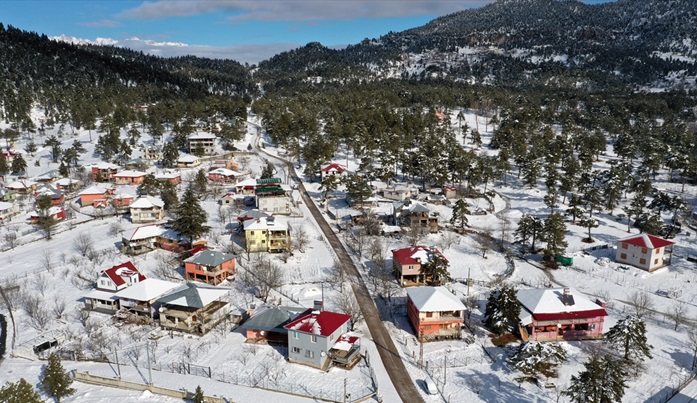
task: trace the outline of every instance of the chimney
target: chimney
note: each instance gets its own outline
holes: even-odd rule
[[[319,300],[315,300],[313,304],[313,310],[316,311],[320,311],[320,313],[323,309],[323,301]]]

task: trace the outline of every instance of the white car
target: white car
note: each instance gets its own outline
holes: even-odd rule
[[[437,388],[435,383],[430,379],[424,379],[424,384],[426,392],[431,395],[437,395],[439,392]]]

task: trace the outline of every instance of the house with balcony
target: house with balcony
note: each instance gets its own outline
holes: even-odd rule
[[[88,168],[91,172],[92,179],[96,182],[108,182],[112,181],[114,176],[119,170],[119,166],[111,163],[104,162],[100,162],[89,165]]]
[[[593,302],[583,294],[572,288],[551,288],[549,289],[524,289],[516,291],[521,307],[519,318],[519,330],[522,340],[551,341],[593,339],[602,339],[604,319],[607,315],[605,303],[597,299]]]
[[[118,300],[115,296],[115,293],[140,282],[146,279],[130,261],[126,262],[101,271],[96,282],[96,287],[84,296],[86,308],[105,313],[113,314],[119,309]]]
[[[284,326],[288,333],[288,362],[302,364],[326,371],[333,365],[338,365],[349,369],[360,360],[360,334],[349,332],[351,316],[345,314],[332,312],[319,309],[309,309]]]
[[[320,169],[321,180],[324,181],[326,177],[333,176],[337,176],[341,177],[346,175],[347,169],[345,166],[337,163],[331,163],[324,167]]]
[[[403,201],[395,202],[392,205],[392,215],[394,225],[403,226],[415,226],[431,233],[436,233],[438,230],[438,216],[430,211],[426,206],[421,203],[407,199]]]
[[[160,297],[179,287],[182,284],[153,278],[147,278],[131,286],[117,292],[114,295],[119,305],[119,309],[115,315],[117,319],[133,322],[149,323],[158,318],[160,304],[156,301]]]
[[[129,208],[130,212],[131,220],[134,223],[149,223],[161,220],[164,218],[164,202],[159,198],[151,196],[141,196],[130,204]]]
[[[36,190],[40,183],[30,180],[26,179],[20,179],[5,185],[6,189],[16,192],[17,194],[24,195],[30,194]]]
[[[5,222],[9,220],[13,217],[20,213],[19,207],[16,203],[10,202],[0,202],[0,222]]]
[[[112,175],[113,179],[116,184],[123,185],[137,185],[141,184],[144,180],[146,175],[146,172],[134,170],[126,170],[119,172]]]
[[[424,341],[429,341],[447,339],[459,339],[461,335],[461,328],[464,322],[464,313],[466,309],[463,303],[445,287],[433,287],[423,286],[407,288],[407,312],[409,320],[419,340]]]
[[[145,159],[148,160],[161,160],[163,155],[162,152],[162,147],[158,145],[150,145],[152,146],[145,147],[142,154]]]
[[[202,132],[203,133],[198,133],[190,134],[188,137],[189,154],[197,154],[196,150],[200,150],[201,154],[206,155],[214,155],[215,153],[216,136],[214,134]]]
[[[172,171],[166,170],[160,173],[155,174],[155,179],[161,182],[168,182],[174,185],[177,185],[181,183],[181,174],[176,171]]]
[[[256,180],[255,192],[257,205],[256,206],[259,210],[268,212],[277,215],[291,215],[292,199],[289,193],[293,192],[291,187],[281,183],[281,178],[264,178]]]
[[[288,345],[288,331],[284,326],[306,311],[306,308],[268,305],[262,305],[250,313],[250,317],[240,327],[245,333],[247,343],[254,343]]]
[[[54,206],[62,205],[65,199],[64,193],[58,189],[54,185],[46,183],[38,186],[34,193],[35,198],[46,196],[51,199],[51,204]]]
[[[239,195],[255,195],[255,190],[257,186],[257,180],[252,178],[248,178],[238,182],[234,184],[235,193]]]
[[[199,166],[201,162],[200,158],[194,155],[186,154],[181,154],[177,160],[177,167],[182,168],[191,168]]]
[[[447,262],[447,260],[437,248],[418,245],[396,250],[392,250],[393,271],[399,282],[402,286],[411,285],[422,284],[426,282],[426,274],[422,271],[423,266],[431,262],[436,254],[441,258]]]
[[[204,335],[226,319],[232,308],[226,298],[229,291],[206,284],[187,282],[156,300],[159,307],[159,323],[161,328],[192,333],[198,335]]]
[[[233,254],[210,250],[201,250],[185,260],[184,261],[186,281],[200,281],[211,284],[216,285],[229,278],[234,276],[235,272],[236,257]]]
[[[291,240],[289,227],[286,221],[278,219],[274,217],[261,217],[254,219],[249,219],[243,222],[243,226],[245,234],[246,248],[247,252],[286,252],[290,251]]]
[[[0,201],[5,202],[14,202],[17,198],[18,194],[19,193],[15,191],[10,189],[4,188],[0,188]]]
[[[121,252],[128,255],[136,255],[149,252],[157,248],[179,253],[185,250],[180,244],[180,236],[176,231],[167,228],[163,225],[155,224],[141,226],[123,233],[121,243]]]
[[[616,250],[616,261],[619,263],[625,263],[650,272],[669,265],[671,261],[674,242],[652,235],[643,233],[618,240]]]

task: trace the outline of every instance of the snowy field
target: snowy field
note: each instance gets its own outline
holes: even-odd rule
[[[133,325],[114,326],[110,316],[93,312],[87,320],[78,313],[82,300],[97,272],[130,259],[147,277],[159,277],[172,256],[162,250],[133,258],[120,254],[120,233],[137,227],[121,216],[94,218],[91,207],[80,209],[72,198],[74,218],[62,223],[49,242],[19,215],[0,229],[0,241],[10,232],[19,234],[19,244],[11,250],[5,244],[1,253],[6,264],[0,269],[0,280],[6,285],[17,285],[24,294],[39,299],[51,315],[42,326],[19,306],[15,309],[16,335],[12,356],[0,363],[0,382],[13,381],[23,377],[36,386],[43,361],[37,360],[30,349],[40,335],[64,335],[65,347],[107,357],[112,363],[65,360],[64,367],[99,375],[116,377],[114,365],[118,353],[124,379],[146,382],[149,354],[153,384],[192,391],[200,384],[206,394],[222,396],[240,403],[271,399],[287,402],[312,400],[253,388],[283,389],[340,401],[345,381],[353,399],[370,393],[372,383],[365,362],[350,371],[334,368],[327,373],[286,362],[284,348],[246,345],[241,331],[223,326],[202,337],[164,333],[151,326]],[[406,318],[404,289],[397,289],[392,301],[375,300],[409,371],[426,401],[499,402],[549,402],[566,401],[559,393],[568,386],[571,376],[579,373],[590,352],[604,345],[601,341],[563,343],[569,360],[559,367],[559,375],[536,384],[518,380],[523,374],[510,368],[505,358],[509,350],[494,346],[480,322],[491,283],[508,271],[505,256],[494,248],[483,258],[476,236],[443,232],[426,236],[420,243],[438,247],[449,261],[451,276],[459,281],[470,276],[476,281],[470,289],[460,281],[448,285],[458,297],[479,296],[479,309],[472,312],[471,332],[462,340],[424,343],[423,357],[428,369],[417,368],[420,347]],[[613,260],[615,239],[627,236],[627,223],[605,213],[596,215],[601,225],[593,230],[594,244],[581,242],[588,230],[567,221],[568,255],[575,257],[573,266],[549,272],[538,268],[540,259],[537,255],[514,259],[514,268],[505,281],[517,287],[571,286],[590,296],[607,298],[609,316],[605,322],[605,331],[632,310],[626,302],[631,294],[641,290],[650,296],[655,314],[647,322],[647,334],[654,358],[646,363],[644,372],[629,380],[624,402],[657,402],[686,376],[692,363],[686,324],[675,327],[666,315],[680,302],[686,306],[688,318],[697,318],[696,266],[685,258],[697,254],[695,235],[677,234],[672,266],[650,273],[632,268],[623,271]],[[307,307],[323,295],[328,309],[333,309],[342,287],[328,283],[335,257],[303,204],[296,206],[289,221],[295,231],[302,227],[309,240],[304,252],[295,251],[286,262],[276,255],[269,258],[284,268],[284,284],[268,301]],[[507,186],[496,183],[493,212],[469,217],[472,229],[489,231],[497,238],[509,227],[509,240],[523,212],[543,216],[548,213],[538,189],[528,189],[509,176]],[[74,383],[77,393],[63,401],[86,402],[128,401],[171,402],[180,400],[146,393]],[[244,239],[233,233],[229,214],[222,212],[217,200],[225,188],[202,201],[212,229],[207,239],[212,248],[226,248],[232,241],[240,251]],[[369,330],[360,325],[358,330],[364,332],[363,348],[369,351],[383,401],[399,401],[370,339]],[[262,302],[237,280],[220,285],[229,289],[228,298],[232,305],[243,310]],[[65,130],[62,140],[66,148],[77,138],[88,150],[83,159],[85,164],[99,160],[92,152],[98,135],[84,131]],[[33,157],[27,156],[30,177],[58,167],[50,161],[48,150],[40,148]],[[212,377],[172,374],[171,364],[182,361],[212,369]],[[236,159],[251,178],[259,175],[266,160],[251,153]],[[392,265],[390,250],[409,246],[405,237],[396,235],[381,239],[386,266]],[[485,145],[489,142],[491,126],[485,131],[485,118],[466,114],[468,127],[478,127]],[[98,253],[90,257],[80,255],[75,239],[86,233]],[[368,272],[372,264],[366,256],[354,256],[371,291],[375,289]],[[443,392],[438,396],[426,395],[422,380],[432,378]],[[240,252],[237,265],[243,270],[253,266],[254,257]],[[241,150],[256,141],[256,127],[251,125],[248,135],[238,146]],[[450,207],[430,205],[446,223],[451,215]],[[319,199],[320,185],[305,178],[307,192]],[[676,193],[680,188],[659,178],[654,186]],[[688,185],[681,197],[694,204],[697,189]],[[471,209],[492,207],[482,199],[467,199]],[[276,149],[264,138],[266,152],[286,157],[285,151]],[[288,181],[284,167],[277,165],[278,175]],[[119,186],[120,190],[136,194],[133,187]],[[610,152],[596,166],[605,168]],[[330,200],[330,208],[342,205],[336,200]],[[14,147],[21,148],[27,139],[21,139]],[[346,156],[337,155],[337,161],[346,162]],[[349,171],[358,165],[349,159]],[[183,177],[190,177],[194,171],[183,171]],[[608,244],[610,249],[589,249]],[[688,387],[682,395],[695,394]]]

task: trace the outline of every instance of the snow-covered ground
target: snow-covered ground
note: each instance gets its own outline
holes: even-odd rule
[[[137,226],[120,217],[91,218],[91,208],[76,208],[75,218],[61,224],[50,242],[18,216],[0,229],[0,240],[11,230],[19,235],[19,246],[0,252],[5,263],[0,270],[0,281],[18,285],[25,294],[39,298],[52,315],[43,334],[66,334],[65,346],[89,352],[100,351],[113,363],[118,353],[124,375],[137,380],[147,375],[146,345],[150,345],[153,384],[192,391],[200,384],[206,393],[246,402],[268,398],[283,401],[306,400],[243,385],[255,384],[271,388],[303,389],[300,393],[341,400],[345,379],[353,399],[370,392],[372,383],[364,362],[350,372],[334,368],[327,373],[285,362],[283,348],[245,345],[242,332],[225,326],[202,337],[176,334],[172,337],[148,326],[134,325],[114,326],[109,316],[92,312],[85,327],[78,314],[82,296],[92,285],[89,281],[97,272],[129,259],[148,277],[159,277],[162,265],[171,257],[164,250],[130,258],[119,253],[120,233]],[[494,248],[483,257],[475,236],[443,232],[426,236],[421,243],[440,248],[449,261],[452,278],[462,280],[470,276],[477,281],[470,289],[458,280],[448,285],[457,296],[478,295],[480,308],[472,312],[472,333],[462,340],[424,343],[423,358],[428,370],[418,368],[420,349],[405,315],[405,291],[401,288],[390,302],[375,299],[408,369],[426,401],[506,402],[565,401],[559,393],[569,385],[570,378],[581,370],[591,350],[604,344],[600,341],[563,343],[569,361],[560,366],[558,378],[545,379],[538,384],[518,381],[522,374],[512,369],[505,360],[507,349],[495,347],[477,319],[481,319],[490,283],[508,270],[505,256]],[[685,377],[692,363],[685,324],[676,329],[666,315],[679,302],[685,303],[688,318],[697,318],[697,298],[695,267],[685,256],[697,254],[697,243],[692,235],[678,234],[672,266],[650,274],[637,269],[621,270],[613,260],[615,239],[627,236],[627,224],[608,214],[596,215],[601,225],[593,230],[594,244],[583,243],[587,230],[568,221],[568,255],[575,257],[573,266],[549,272],[538,269],[539,256],[527,256],[531,263],[515,258],[515,268],[506,281],[520,288],[548,285],[571,286],[588,295],[609,297],[605,331],[629,313],[628,296],[637,291],[644,291],[651,297],[656,313],[647,323],[647,334],[654,357],[639,376],[629,380],[624,402],[659,400]],[[327,282],[335,258],[304,205],[297,205],[289,222],[295,231],[302,227],[310,240],[304,252],[295,251],[285,262],[277,255],[269,258],[284,268],[284,285],[269,300],[288,305],[309,306],[324,293],[327,309],[333,309],[341,287]],[[510,221],[507,237],[512,240],[512,232],[523,212],[543,216],[548,213],[539,190],[524,187],[510,176],[506,187],[495,183],[494,213],[470,216],[470,225],[477,230],[490,230],[495,238],[504,234],[503,218]],[[35,359],[29,348],[41,333],[18,302],[15,312],[16,329],[15,355],[0,362],[0,383],[24,378],[36,385],[43,362]],[[77,393],[63,401],[87,402],[126,401],[170,402],[178,400],[151,394],[75,383]],[[210,246],[222,248],[230,242],[243,245],[239,235],[231,235],[229,215],[221,214],[215,195],[203,200],[212,230],[207,238]],[[399,401],[366,330],[361,323],[358,330],[364,333],[363,349],[369,351],[382,398],[387,402]],[[261,303],[238,279],[220,286],[229,288],[229,302],[242,310]],[[87,164],[99,159],[92,154],[97,135],[78,130],[73,136],[67,128],[62,138],[65,148],[78,138],[88,150],[82,161]],[[65,368],[115,377],[113,364],[65,360]],[[50,161],[47,149],[40,148],[33,157],[27,156],[30,177],[58,167]],[[212,369],[212,379],[191,375],[171,374],[172,363],[184,361]],[[264,158],[251,154],[238,157],[241,171],[257,176],[265,164]],[[408,240],[396,235],[381,239],[387,266],[392,263],[390,250],[408,246]],[[81,256],[74,244],[79,234],[88,234],[97,253],[90,258]],[[468,127],[478,127],[486,145],[491,133],[485,131],[485,119],[468,112],[466,118]],[[443,392],[441,397],[426,395],[422,380],[432,378]],[[257,129],[251,124],[248,135],[237,145],[241,150],[256,140]],[[451,217],[450,207],[430,205],[445,223]],[[365,269],[366,283],[372,288],[367,257],[354,257]],[[254,261],[241,252],[237,261],[242,270],[250,268]],[[318,199],[321,193],[318,183],[306,181],[307,191]],[[680,196],[694,203],[697,189],[689,185]],[[677,185],[659,181],[654,186],[679,193]],[[468,199],[470,207],[490,208],[484,200]],[[287,156],[264,139],[268,153]],[[278,166],[278,175],[287,181],[289,176]],[[354,160],[348,159],[349,171],[358,166]],[[592,250],[588,248],[608,244],[611,248]],[[27,139],[20,139],[14,147],[21,148]],[[330,209],[340,205],[336,200],[330,200]],[[118,186],[134,194],[133,187]],[[57,319],[62,301],[66,307]],[[693,396],[688,387],[682,394]],[[336,161],[347,162],[340,154]]]

